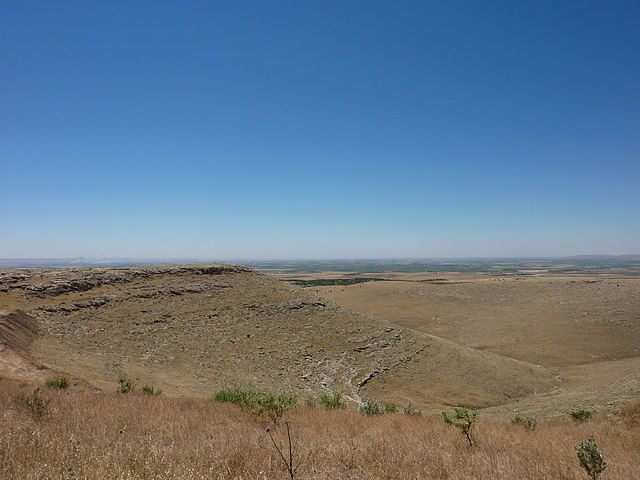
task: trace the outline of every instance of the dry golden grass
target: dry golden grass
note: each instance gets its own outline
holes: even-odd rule
[[[622,420],[631,425],[640,426],[640,399],[628,405],[619,412],[619,415]]]
[[[40,420],[35,420],[16,406],[13,400],[19,395],[29,395],[33,387],[20,386],[0,381],[0,479],[286,479],[288,475],[266,433],[267,418],[258,418],[232,405],[217,404],[209,400],[150,397],[139,394],[121,395],[78,389],[69,392],[45,390],[43,395],[52,399],[48,414]],[[640,425],[626,420],[636,414],[640,407],[636,405],[619,417],[598,417],[587,423],[575,424],[568,420],[539,423],[535,431],[527,432],[522,427],[505,422],[478,421],[477,447],[469,449],[463,436],[437,417],[419,418],[396,414],[372,418],[350,411],[328,411],[303,407],[290,412],[294,446],[294,463],[301,462],[297,479],[449,479],[578,480],[587,478],[578,463],[573,446],[593,435],[610,466],[601,478],[605,480],[631,480],[640,478]],[[272,426],[275,439],[284,442],[283,427]]]

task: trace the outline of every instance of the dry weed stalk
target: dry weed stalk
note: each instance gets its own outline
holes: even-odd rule
[[[289,458],[287,459],[284,455],[281,449],[276,442],[272,435],[270,427],[267,427],[266,431],[268,434],[275,448],[279,454],[283,462],[286,467],[289,474],[291,480],[294,480],[295,474],[298,468],[293,466],[293,453],[291,436],[290,431],[290,422],[288,418],[284,422],[286,426],[288,443]]]

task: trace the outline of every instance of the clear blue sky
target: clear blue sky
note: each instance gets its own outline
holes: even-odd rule
[[[243,2],[178,2],[4,1],[0,7],[0,257],[133,257],[280,258],[545,256],[640,253],[640,2],[510,2]]]

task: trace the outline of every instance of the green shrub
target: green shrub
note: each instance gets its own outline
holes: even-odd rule
[[[414,408],[411,402],[408,402],[410,403],[406,406],[405,406],[403,410],[406,415],[415,416],[422,416],[422,411],[419,409]]]
[[[56,378],[48,379],[46,382],[46,386],[52,388],[65,389],[69,388],[70,384],[69,378],[65,377],[58,377],[60,378]]]
[[[474,410],[460,407],[454,407],[454,411],[453,418],[449,417],[446,412],[442,412],[442,416],[446,424],[453,426],[461,430],[461,431],[466,437],[470,446],[473,446],[472,429],[478,414],[478,412]]]
[[[577,422],[583,422],[588,420],[592,417],[593,413],[592,411],[582,409],[580,410],[575,410],[570,412],[570,415],[573,420]]]
[[[33,416],[36,420],[42,418],[47,412],[51,400],[47,399],[45,402],[40,395],[40,388],[36,388],[30,397],[24,397],[20,396],[15,399],[16,404]]]
[[[134,380],[125,375],[121,375],[119,379],[119,386],[116,391],[118,393],[127,394],[133,391],[135,387],[136,383]]]
[[[363,414],[372,416],[373,415],[381,415],[385,413],[385,407],[382,403],[378,403],[376,400],[366,399],[359,407],[359,412]]]
[[[257,407],[253,411],[254,414],[259,415],[266,412],[275,417],[282,417],[284,413],[287,409],[296,407],[297,403],[297,399],[296,395],[289,393],[282,393],[277,396],[267,393],[259,400]]]
[[[235,404],[243,408],[252,409],[252,413],[259,415],[266,412],[276,419],[276,417],[282,417],[285,411],[290,408],[295,408],[297,404],[297,396],[291,393],[282,393],[276,396],[270,393],[257,389],[236,386],[232,389],[223,389],[215,393],[213,399],[218,402],[226,402]]]
[[[601,473],[607,468],[607,464],[597,446],[593,437],[591,437],[585,442],[581,442],[575,447],[580,464],[586,471],[589,476],[594,480],[596,480]]]
[[[162,391],[163,390],[157,389],[153,386],[146,385],[142,388],[142,392],[145,394],[153,396],[157,396],[161,395]]]
[[[534,431],[537,425],[537,420],[533,417],[523,417],[516,415],[511,421],[512,424],[518,425],[522,425],[527,431]]]
[[[342,409],[346,407],[342,399],[343,395],[342,391],[338,389],[335,389],[331,392],[324,392],[319,396],[318,401],[319,404],[328,409]]]
[[[396,404],[392,402],[383,401],[383,406],[385,413],[396,413],[398,412],[398,408]]]
[[[244,408],[253,408],[258,405],[260,400],[265,394],[262,390],[245,387],[236,386],[232,389],[225,389],[217,391],[214,395],[214,400],[218,402],[226,402],[234,404]]]

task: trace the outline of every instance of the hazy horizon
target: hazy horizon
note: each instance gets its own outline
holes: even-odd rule
[[[15,261],[52,261],[85,263],[116,262],[122,261],[159,262],[163,261],[172,262],[239,262],[243,261],[252,262],[360,262],[372,261],[393,262],[425,262],[432,261],[437,262],[450,261],[469,261],[473,260],[480,261],[511,260],[520,261],[586,259],[604,260],[609,259],[640,259],[640,254],[624,254],[620,255],[598,254],[586,254],[582,255],[550,256],[530,256],[524,257],[502,256],[487,257],[465,256],[443,257],[279,257],[265,258],[233,257],[224,258],[204,257],[85,257],[81,256],[73,257],[10,257],[0,258],[0,263]]]
[[[623,255],[640,251],[640,94],[640,4],[614,1],[600,4],[537,2],[532,4],[372,2],[171,3],[135,4],[33,1],[4,3],[0,8],[3,59],[0,161],[3,182],[0,191],[0,258],[206,258],[227,259],[480,258],[537,258],[582,255]]]

